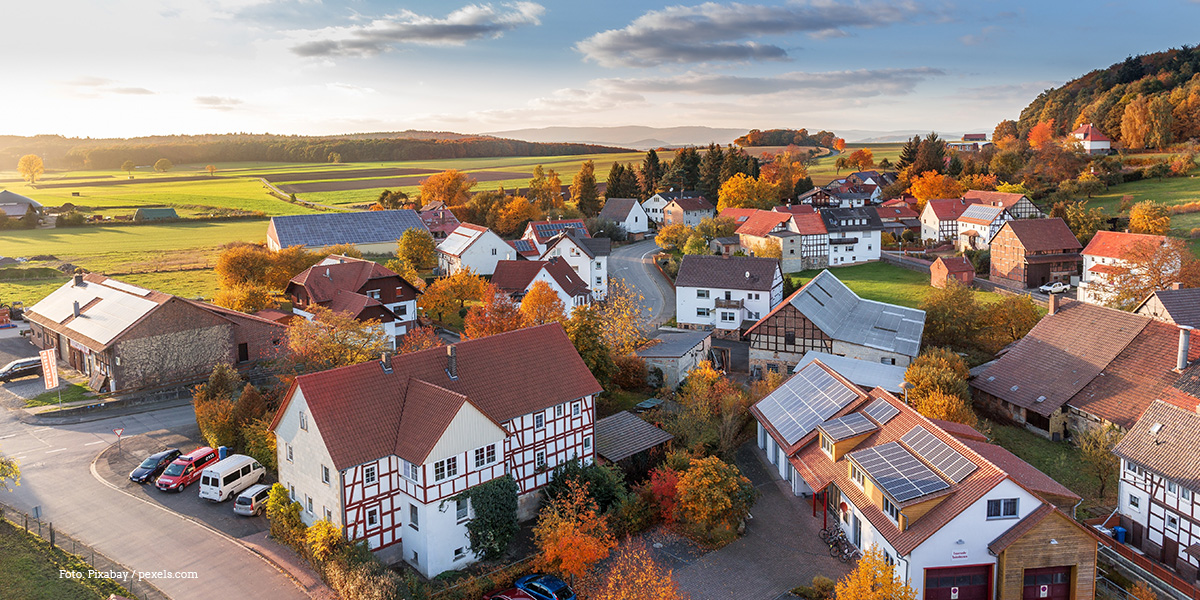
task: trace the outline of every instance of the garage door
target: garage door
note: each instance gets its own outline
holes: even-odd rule
[[[1070,574],[1071,566],[1036,569],[1025,569],[1024,574],[1024,585],[1023,600],[1068,600],[1071,596],[1071,581]]]
[[[991,565],[982,565],[978,566],[934,569],[925,569],[924,600],[989,600],[991,596]]]

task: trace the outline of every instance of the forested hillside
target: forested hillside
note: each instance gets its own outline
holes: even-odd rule
[[[806,128],[797,130],[789,129],[777,129],[763,130],[753,129],[745,135],[734,140],[736,144],[743,147],[768,146],[817,146],[833,149],[837,138],[835,134],[823,130],[815,134],[810,134]]]

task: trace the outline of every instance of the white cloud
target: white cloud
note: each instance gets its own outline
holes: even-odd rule
[[[408,10],[371,20],[368,24],[294,32],[294,36],[302,40],[292,46],[292,52],[303,57],[353,56],[361,57],[380,54],[399,44],[436,45],[461,45],[474,40],[500,37],[506,32],[520,27],[540,25],[540,17],[546,11],[543,6],[534,2],[520,1],[495,6],[491,4],[471,4],[455,10],[442,19],[418,14]]]
[[[680,93],[719,96],[737,95],[750,96],[784,93],[809,96],[827,96],[834,94],[843,99],[902,95],[911,93],[919,83],[929,78],[945,75],[944,71],[935,68],[922,67],[909,69],[886,69],[825,72],[791,72],[773,76],[746,76],[691,72],[675,76],[639,78],[614,78],[597,81],[598,86],[608,89],[640,93]]]
[[[237,98],[216,96],[199,96],[195,98],[195,102],[203,108],[215,110],[228,111],[233,109],[238,106],[243,104],[242,100]]]

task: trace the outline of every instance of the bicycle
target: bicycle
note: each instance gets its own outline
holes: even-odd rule
[[[842,563],[849,563],[856,560],[861,556],[857,548],[847,541],[845,541],[840,548],[841,552],[834,557],[838,558]]]

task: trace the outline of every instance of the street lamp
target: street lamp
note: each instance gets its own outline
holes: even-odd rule
[[[905,381],[900,384],[900,388],[903,390],[904,398],[904,402],[909,405],[908,397],[907,395],[909,390],[914,388],[915,386],[909,382]]]

